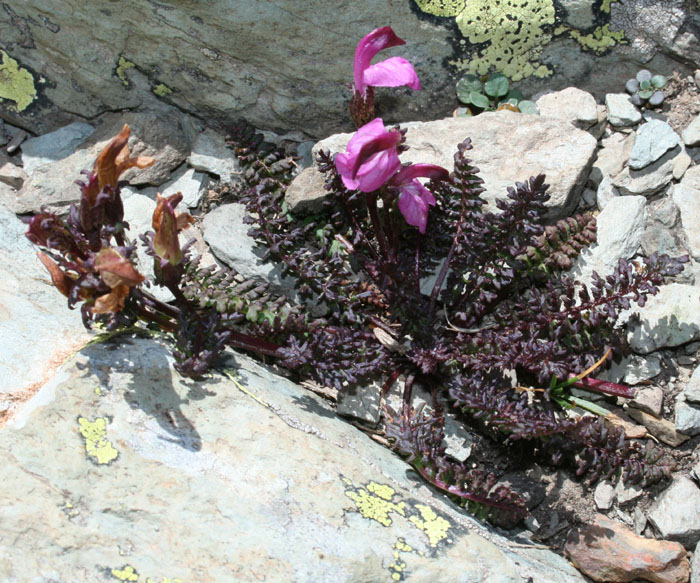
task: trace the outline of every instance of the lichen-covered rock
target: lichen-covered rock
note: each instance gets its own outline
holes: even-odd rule
[[[202,583],[229,581],[269,581],[355,583],[391,581],[462,581],[490,583],[583,583],[583,579],[564,559],[547,550],[517,546],[482,527],[449,502],[406,480],[408,465],[335,415],[321,400],[246,357],[235,354],[225,375],[217,372],[203,383],[182,379],[173,371],[167,349],[153,341],[134,339],[120,346],[98,345],[87,349],[62,371],[61,381],[45,387],[0,433],[0,452],[3,458],[3,487],[0,491],[0,580],[17,582],[51,580],[84,582],[181,580]]]

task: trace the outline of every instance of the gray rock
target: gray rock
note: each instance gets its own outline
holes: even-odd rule
[[[75,152],[78,148],[95,130],[94,126],[81,122],[75,122],[54,131],[35,138],[29,139],[22,143],[22,160],[24,171],[31,176],[37,168],[47,165],[68,157]]]
[[[619,479],[615,487],[615,495],[619,504],[623,504],[638,499],[643,495],[645,491],[643,487],[637,484],[624,484],[622,480]]]
[[[662,412],[664,392],[660,387],[651,385],[640,387],[635,397],[630,403],[630,405],[639,409],[647,412],[657,417],[660,417]]]
[[[700,146],[700,115],[698,115],[689,125],[683,132],[682,135],[683,143],[687,146],[691,147]]]
[[[547,93],[537,99],[536,103],[542,116],[551,117],[568,121],[580,129],[586,129],[598,122],[598,112],[595,98],[589,93],[575,87],[570,87],[559,91]]]
[[[635,170],[639,170],[656,161],[668,151],[677,146],[680,142],[680,138],[676,132],[665,122],[658,120],[651,120],[639,127],[636,133],[635,141],[630,156],[629,163],[629,167]]]
[[[505,196],[507,187],[541,173],[546,174],[551,198],[548,204],[552,216],[563,216],[575,208],[586,181],[597,141],[589,133],[571,127],[569,123],[555,119],[506,111],[484,113],[470,118],[450,118],[429,122],[412,122],[401,125],[407,129],[407,144],[411,148],[400,157],[406,162],[439,164],[449,170],[453,169],[455,152],[458,144],[468,137],[472,138],[473,149],[467,155],[480,170],[486,189],[484,196],[490,203]],[[344,151],[352,134],[339,134],[318,142],[313,152],[325,149],[335,152]],[[317,198],[321,192],[308,192],[309,198]]]
[[[681,180],[692,162],[692,158],[688,154],[685,149],[684,149],[680,155],[676,159],[674,163],[673,170],[673,176],[674,180]]]
[[[282,267],[262,260],[265,249],[259,246],[246,234],[251,227],[242,221],[246,214],[244,204],[233,203],[220,206],[207,214],[202,222],[202,231],[205,240],[209,245],[214,256],[246,278],[253,278],[261,283],[270,283],[271,289],[294,296],[294,279],[281,277]]]
[[[594,24],[594,18],[591,3],[586,0],[562,0],[561,3],[566,11],[566,22],[575,28],[588,28]]]
[[[623,382],[632,385],[648,380],[659,374],[661,371],[660,356],[653,354],[645,357],[641,357],[637,355],[630,355],[623,358],[619,362],[613,361],[608,368],[600,374],[601,378],[614,382]]]
[[[0,151],[0,182],[5,184],[16,190],[20,189],[27,178],[27,175],[22,167],[16,165],[10,158]]]
[[[360,420],[374,426],[379,422],[381,411],[381,384],[377,383],[372,383],[369,385],[356,385],[345,387],[338,392],[338,397],[336,410],[340,415]]]
[[[612,506],[616,495],[614,486],[607,482],[600,482],[596,487],[594,491],[594,501],[598,510],[609,510]]]
[[[674,478],[672,484],[662,492],[649,514],[648,518],[660,533],[663,538],[679,542],[687,548],[694,548],[700,538],[700,489],[688,478],[681,475]]]
[[[673,283],[661,287],[658,294],[649,298],[641,312],[639,321],[629,321],[629,337],[630,345],[636,353],[647,354],[663,347],[672,347],[682,345],[700,338],[700,288],[684,284]],[[621,320],[625,319],[622,315]]]
[[[205,173],[199,172],[192,168],[182,167],[172,175],[172,181],[166,184],[161,193],[164,196],[169,196],[178,192],[182,192],[183,198],[178,209],[193,208],[197,207],[203,195],[208,182],[208,177]]]
[[[625,196],[611,199],[597,218],[597,242],[579,255],[571,271],[577,278],[585,282],[589,281],[593,271],[597,271],[599,275],[605,276],[615,268],[621,258],[629,259],[634,255],[639,247],[642,234],[644,230],[646,198],[642,197]]]
[[[684,388],[682,393],[686,401],[693,403],[700,403],[700,367],[697,367],[693,372],[690,378]]]
[[[672,192],[672,199],[679,209],[682,226],[687,238],[689,250],[694,258],[700,258],[700,190],[686,185],[682,183],[674,185]]]
[[[603,147],[597,151],[597,155],[590,173],[589,178],[595,186],[599,186],[605,178],[616,176],[621,172],[630,155],[634,142],[634,134],[625,134],[618,132],[614,132],[607,140],[603,140]]]
[[[613,185],[617,187],[622,194],[635,194],[649,196],[657,193],[667,186],[671,182],[673,175],[673,168],[677,157],[681,152],[680,147],[676,147],[668,152],[655,162],[640,170],[636,170],[626,167],[617,175],[613,179]]]
[[[686,435],[693,436],[700,433],[700,408],[691,405],[680,398],[676,401],[675,410],[675,424],[678,430]]]
[[[298,174],[288,188],[285,194],[285,198],[288,207],[291,212],[297,214],[311,214],[321,210],[323,202],[329,193],[324,189],[325,181],[325,177],[315,167],[308,167]]]
[[[700,583],[700,549],[697,545],[693,553],[690,565],[691,567],[691,572],[690,583]]]
[[[631,103],[629,95],[625,94],[616,94],[610,93],[605,96],[605,103],[607,110],[607,115],[609,123],[616,127],[625,127],[634,125],[639,122],[642,118],[641,114],[637,108]]]
[[[0,377],[0,400],[7,396],[11,397],[9,408],[13,410],[17,402],[29,397],[45,382],[52,377],[57,367],[90,339],[90,335],[83,327],[79,310],[67,310],[67,300],[52,284],[48,272],[36,257],[37,248],[30,243],[24,235],[27,228],[16,216],[0,203],[0,255],[3,259],[0,265],[0,367],[3,373]]]
[[[188,164],[197,170],[217,175],[225,184],[230,184],[241,171],[238,161],[233,151],[227,147],[224,137],[213,130],[207,129],[198,135],[195,142],[191,153],[187,159]]]
[[[598,209],[602,211],[613,198],[621,196],[612,183],[612,179],[606,175],[598,186],[596,193],[596,204]]]
[[[49,573],[53,580],[94,580],[132,577],[205,582],[268,580],[355,582],[391,580],[395,572],[409,581],[437,580],[520,583],[528,578],[547,583],[584,581],[565,560],[546,550],[518,548],[494,532],[487,531],[445,499],[406,479],[408,466],[396,456],[338,418],[321,400],[244,356],[235,355],[226,376],[215,372],[206,383],[182,379],[174,372],[168,350],[154,342],[137,339],[119,347],[99,345],[84,351],[53,386],[46,386],[0,434],[4,485],[0,492],[0,508],[5,509],[0,554],[11,559],[0,562],[1,580],[28,581],[38,573]]]
[[[75,181],[85,177],[80,174],[84,170],[91,170],[98,155],[114,136],[118,134],[125,123],[132,129],[129,144],[132,156],[151,156],[157,159],[152,167],[144,169],[130,169],[120,177],[134,185],[145,184],[161,184],[169,179],[171,171],[183,162],[189,146],[182,128],[184,115],[171,110],[142,113],[110,114],[104,117],[104,122],[80,146],[74,153],[51,164],[36,167],[29,180],[25,182],[18,196],[11,204],[15,213],[27,213],[37,210],[43,205],[53,212],[65,212],[72,203],[79,201],[80,191]]]

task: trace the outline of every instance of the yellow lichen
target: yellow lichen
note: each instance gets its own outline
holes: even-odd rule
[[[15,111],[20,112],[26,109],[37,96],[37,92],[32,74],[26,69],[20,67],[17,61],[13,59],[3,51],[0,50],[2,61],[0,65],[0,102],[7,100],[14,102],[14,106],[9,106]]]
[[[463,11],[456,16],[456,22],[463,35],[473,44],[487,43],[477,56],[464,61],[452,63],[458,67],[483,76],[492,69],[502,73],[514,81],[535,75],[540,77],[549,76],[552,72],[547,66],[537,62],[543,48],[552,38],[552,34],[546,31],[546,27],[555,23],[555,9],[553,0],[470,0]]]
[[[415,507],[420,513],[421,517],[415,516],[410,516],[409,519],[416,527],[424,531],[428,537],[430,545],[434,547],[443,540],[447,539],[447,534],[451,524],[446,520],[435,513],[433,509],[426,505],[416,504]]]
[[[600,55],[610,48],[616,45],[625,43],[625,38],[624,31],[611,31],[609,23],[601,27],[597,27],[592,33],[585,35],[574,29],[570,31],[570,35],[585,49]]]
[[[80,429],[79,430],[85,441],[85,448],[88,455],[98,464],[107,464],[118,458],[118,452],[113,446],[106,436],[106,430],[108,422],[108,418],[98,418],[91,422],[87,418],[79,417],[78,421]]]
[[[421,11],[437,16],[444,17],[456,16],[465,8],[467,1],[465,0],[416,0],[416,3]]]
[[[127,565],[122,569],[112,569],[111,572],[112,576],[121,581],[129,581],[133,582],[138,581],[138,574],[132,566]]]
[[[403,571],[406,569],[407,565],[400,557],[400,552],[409,553],[413,551],[413,547],[407,544],[403,538],[399,538],[394,545],[393,562],[387,567],[391,573],[391,576],[394,581],[400,581],[403,577]]]
[[[345,491],[345,495],[353,501],[362,516],[369,519],[374,520],[387,527],[392,524],[392,520],[389,516],[393,511],[405,517],[405,502],[394,503],[391,500],[395,493],[392,487],[371,482],[367,485],[367,489],[351,487]]]
[[[611,4],[615,2],[617,2],[617,0],[603,0],[602,4],[601,5],[601,11],[606,13],[610,13],[611,9]],[[699,4],[700,4],[700,0],[699,0]]]
[[[156,86],[152,90],[154,94],[160,97],[163,97],[172,94],[173,92],[168,86],[162,83],[161,83]]]
[[[116,70],[116,75],[121,81],[125,87],[130,87],[131,83],[126,76],[126,71],[136,66],[134,62],[129,61],[122,56],[119,59],[118,64]]]

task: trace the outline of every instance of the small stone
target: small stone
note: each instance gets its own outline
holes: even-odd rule
[[[659,293],[648,298],[644,308],[639,311],[640,317],[639,321],[630,321],[628,333],[630,345],[634,351],[640,354],[647,354],[665,347],[677,347],[700,338],[700,289],[691,285],[676,283],[672,283],[660,287]],[[634,309],[629,311],[628,315],[639,310]]]
[[[700,403],[700,366],[695,369],[683,390],[683,395],[686,401],[693,403]]]
[[[694,552],[690,563],[691,567],[691,574],[690,583],[700,583],[700,548],[696,547]],[[700,86],[700,83],[697,84]]]
[[[610,201],[615,198],[621,196],[612,183],[612,179],[608,176],[605,176],[600,183],[596,192],[597,207],[601,211],[605,208]]]
[[[539,523],[534,516],[530,515],[523,520],[524,525],[529,531],[533,533],[537,533],[541,528]]]
[[[22,167],[16,165],[6,156],[0,152],[0,181],[8,185],[18,191],[22,186],[24,182],[28,177]]]
[[[691,479],[682,475],[674,477],[672,484],[661,493],[652,509],[648,514],[648,518],[664,539],[665,538],[679,542],[688,548],[694,548],[700,539],[700,490]]]
[[[591,208],[597,205],[597,194],[595,190],[589,188],[585,188],[581,196],[581,206],[584,208]]]
[[[637,499],[643,495],[644,490],[639,484],[624,484],[622,480],[619,480],[615,488],[615,495],[619,504],[623,504]]]
[[[647,519],[643,511],[637,506],[634,511],[634,529],[636,534],[640,535],[643,533],[647,523]]]
[[[689,125],[682,133],[682,137],[684,144],[690,147],[700,146],[700,115],[698,115]]]
[[[328,196],[328,191],[324,190],[325,182],[325,176],[312,167],[309,167],[302,171],[293,181],[289,186],[285,194],[285,200],[290,211],[295,214],[312,214],[321,210],[324,201]]]
[[[603,147],[598,150],[596,159],[591,169],[589,178],[596,186],[600,185],[602,180],[607,177],[615,176],[621,172],[631,153],[634,143],[634,133],[626,134],[619,132],[615,132],[606,140],[602,140]]]
[[[629,166],[632,169],[639,170],[658,160],[662,156],[669,150],[675,147],[679,144],[680,138],[668,123],[658,120],[651,120],[639,127],[636,133],[635,141],[630,155]]]
[[[22,156],[23,168],[27,175],[31,176],[37,168],[47,165],[68,157],[75,152],[79,145],[96,130],[92,125],[81,122],[75,122],[54,131],[35,138],[28,139],[22,145]]]
[[[596,487],[594,493],[594,499],[596,506],[599,510],[609,510],[612,506],[616,495],[614,486],[607,482],[601,482]]]
[[[631,101],[629,95],[625,94],[606,94],[605,99],[605,103],[607,110],[608,120],[612,126],[620,127],[631,126],[641,121],[642,117],[640,112]]]
[[[605,583],[628,582],[637,579],[643,579],[656,583],[685,583],[689,576],[689,563],[686,557],[686,552],[681,544],[641,537],[626,527],[599,514],[594,523],[571,531],[566,543],[565,553],[577,568],[595,581]]]
[[[217,175],[226,185],[235,182],[235,177],[240,174],[241,168],[233,151],[227,147],[225,138],[213,130],[207,129],[198,135],[192,148],[192,152],[187,159],[188,164],[197,170]]]
[[[345,387],[339,391],[336,410],[340,415],[353,418],[370,424],[374,427],[380,421],[381,407],[381,385],[375,382],[368,385],[356,385]]]
[[[643,411],[631,407],[626,411],[629,416],[646,427],[649,433],[664,443],[673,447],[677,446],[688,440],[689,436],[683,434],[677,431],[676,426],[671,422],[661,418],[661,419]]]
[[[678,207],[680,211],[681,222],[684,231],[687,237],[689,250],[693,257],[697,259],[700,258],[700,190],[689,186],[682,182],[678,184],[675,184],[672,190],[672,197],[673,201]]]
[[[692,159],[688,153],[684,150],[676,157],[672,170],[674,180],[681,180],[683,176],[689,167],[692,161]]]
[[[537,99],[536,103],[542,116],[552,117],[569,121],[578,128],[585,129],[597,123],[598,119],[597,105],[594,97],[589,93],[575,87],[570,87],[559,91],[548,93]]]
[[[675,158],[682,152],[679,146],[669,151],[656,161],[641,169],[637,170],[626,166],[620,173],[613,178],[613,185],[619,189],[622,194],[650,196],[659,192],[665,188],[671,181],[673,176],[673,167],[675,162]]]
[[[639,409],[647,412],[656,417],[660,417],[662,412],[664,391],[660,387],[653,385],[649,386],[644,386],[639,389],[635,397],[631,402],[630,405]]]
[[[675,412],[675,424],[678,431],[691,436],[696,435],[700,433],[700,408],[692,406],[680,398],[676,401]]]

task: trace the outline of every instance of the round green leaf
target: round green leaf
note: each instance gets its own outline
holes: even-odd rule
[[[518,107],[522,113],[528,114],[539,115],[539,110],[537,106],[533,101],[527,100],[523,100],[518,103]]]
[[[656,107],[662,104],[664,100],[664,94],[661,90],[656,90],[653,94],[648,100],[649,106]]]
[[[652,77],[652,76],[651,72],[645,69],[642,69],[637,73],[636,78],[641,84],[644,81],[649,81]]]
[[[511,99],[515,99],[516,101],[520,101],[525,99],[524,95],[520,90],[516,89],[510,89],[505,98],[506,100],[510,101]]]
[[[664,76],[660,75],[654,75],[656,76],[652,77],[650,81],[652,86],[657,89],[661,89],[662,88],[667,84],[667,80]]]
[[[469,94],[473,92],[481,92],[482,88],[482,84],[478,77],[472,74],[468,74],[461,78],[456,85],[457,98],[463,103],[469,104],[470,102],[464,100],[468,98]]]
[[[501,97],[507,95],[509,88],[509,80],[502,74],[496,73],[490,76],[484,85],[484,89],[486,94],[491,97]]]
[[[650,89],[648,90],[641,90],[637,93],[641,99],[646,100],[648,99],[652,96],[654,92]]]
[[[491,104],[490,100],[484,95],[480,93],[476,92],[472,92],[470,95],[470,99],[471,99],[470,103],[477,107],[481,109],[487,109]]]
[[[650,90],[652,87],[651,83],[649,80],[645,80],[641,82],[639,86],[640,90],[645,91]]]

